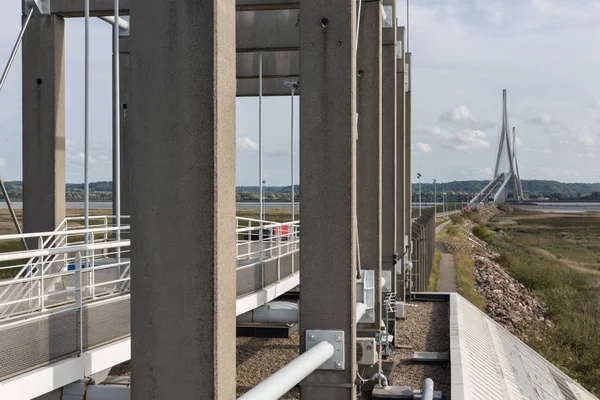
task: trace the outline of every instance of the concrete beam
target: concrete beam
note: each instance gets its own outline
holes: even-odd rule
[[[23,203],[24,223],[24,233],[53,231],[65,217],[65,114],[64,19],[56,15],[42,16],[35,10],[24,36],[22,46],[22,102],[23,128],[22,135],[24,199]],[[29,246],[38,247],[37,240]]]
[[[269,78],[263,79],[263,96],[291,96],[291,89],[282,83],[287,80],[291,81],[300,79],[297,77],[291,77],[289,78]],[[237,97],[255,97],[259,95],[259,79],[237,79],[237,89],[236,93]]]
[[[262,68],[263,78],[278,78],[299,77],[299,51],[280,51],[278,52],[263,52],[262,57]],[[253,78],[258,78],[259,74],[259,52],[246,52],[236,54],[236,75],[238,79]]]
[[[394,258],[395,251],[402,255],[402,248],[397,246],[397,223],[402,224],[402,214],[397,215],[397,201],[403,202],[403,198],[397,199],[397,149],[397,93],[396,28],[383,28],[382,34],[392,32],[392,39],[389,44],[383,43],[382,52],[382,270],[392,271],[392,291],[397,292]],[[393,18],[395,22],[395,8],[394,6]]]
[[[236,9],[241,11],[256,10],[274,10],[299,9],[299,0],[236,0]],[[84,17],[83,2],[80,0],[51,0],[51,12],[64,17]],[[90,0],[90,14],[93,16],[107,16],[114,15],[114,0]],[[130,4],[131,0],[120,0],[120,15],[129,15]]]
[[[236,48],[238,52],[244,52],[248,51],[252,52],[261,50],[266,51],[282,51],[297,50],[299,47],[299,27],[300,23],[299,10],[268,10],[264,11],[242,11],[236,12]]]
[[[131,238],[132,282],[132,342],[133,376],[132,399],[234,399],[236,390],[235,353],[236,275],[235,226],[235,5],[233,0],[164,0],[158,1],[132,0],[131,61],[131,106],[129,112],[131,143],[132,227]]]
[[[347,400],[356,398],[356,249],[356,231],[354,221],[356,202],[356,41],[356,6],[354,0],[303,0],[300,6],[302,17],[300,65],[301,74],[306,80],[302,85],[300,124],[300,152],[302,192],[301,210],[302,220],[301,272],[300,322],[301,352],[306,350],[305,335],[308,329],[344,330],[344,370],[317,370],[300,383],[301,397],[307,399]]]
[[[380,282],[382,273],[382,227],[382,190],[381,186],[382,170],[382,116],[382,37],[381,6],[379,1],[363,1],[360,19],[360,28],[358,42],[357,75],[357,101],[358,123],[357,160],[357,190],[358,232],[361,268],[375,271],[375,282]],[[380,326],[382,296],[381,285],[375,284],[375,320],[368,328],[378,331]]]
[[[84,17],[84,5],[82,0],[50,0],[50,7],[51,13],[59,15],[65,18],[70,17]],[[114,0],[90,0],[90,16],[109,16],[114,15]],[[119,6],[120,8],[120,15],[129,15],[129,12],[131,0],[120,0]]]

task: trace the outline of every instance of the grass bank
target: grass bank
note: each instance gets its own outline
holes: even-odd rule
[[[440,265],[442,257],[442,253],[436,249],[435,251],[432,269],[430,277],[428,291],[431,292],[438,292],[438,286],[440,275]]]
[[[548,307],[549,316],[556,326],[552,329],[544,329],[530,332],[528,344],[596,394],[600,393],[600,215],[564,215],[517,213],[508,214],[494,220],[485,228],[480,229],[477,235],[485,239],[500,255],[500,262],[518,281],[535,291]]]

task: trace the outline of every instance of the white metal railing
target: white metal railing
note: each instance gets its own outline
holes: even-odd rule
[[[90,229],[81,229],[83,217],[66,218],[54,232],[47,232],[0,236],[0,241],[20,239],[38,240],[38,249],[0,254],[0,262],[9,263],[0,270],[19,269],[15,277],[0,282],[0,318],[4,319],[44,311],[50,308],[67,305],[76,301],[75,292],[80,291],[84,301],[93,300],[97,298],[129,290],[129,241],[119,242],[113,239],[118,228],[112,225],[113,216],[89,217],[95,224]],[[84,281],[77,287],[76,271],[78,267],[78,261]],[[127,231],[130,226],[121,226],[121,232]],[[117,261],[119,254],[126,257]],[[114,243],[127,243],[123,247]]]
[[[129,241],[116,241],[118,229],[122,234],[129,231],[129,225],[116,226],[114,216],[92,216],[89,229],[82,229],[84,217],[71,217],[64,220],[55,231],[0,236],[0,241],[23,239],[38,241],[38,249],[0,254],[0,263],[9,265],[0,267],[0,271],[11,269],[19,270],[14,278],[0,281],[0,319],[7,319],[47,310],[54,307],[73,305],[76,300],[75,292],[81,292],[82,301],[90,301],[110,295],[129,293],[130,283]],[[265,287],[265,264],[277,267],[277,281],[298,272],[298,265],[294,263],[294,253],[299,252],[300,228],[298,221],[280,223],[237,217],[236,222],[237,241],[236,246],[237,269],[241,271],[251,268],[260,268],[261,284],[259,290]],[[82,282],[76,279],[79,272]],[[285,270],[281,265],[284,258]]]

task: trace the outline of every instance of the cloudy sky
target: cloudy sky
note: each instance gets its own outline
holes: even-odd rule
[[[600,182],[600,63],[600,0],[412,0],[410,15],[410,49],[413,54],[413,168],[422,172],[425,182],[491,178],[500,131],[502,89],[508,89],[509,123],[516,126],[519,163],[522,179]],[[111,27],[102,21],[93,20],[91,26],[92,62],[91,109],[91,180],[111,180],[111,96],[110,92],[111,56]],[[68,20],[66,36],[67,182],[83,182],[83,20]],[[263,104],[264,178],[269,185],[287,185],[290,181],[290,97],[264,99]],[[21,180],[21,67],[19,54],[0,97],[0,172],[6,180]],[[258,108],[256,99],[237,99],[237,185],[255,185],[259,181],[257,164]],[[0,19],[0,65],[4,66],[20,27],[20,2],[14,0],[3,4]],[[298,102],[296,98],[295,127],[295,159],[298,160]],[[403,11],[398,22],[403,25],[405,20]],[[398,4],[404,8],[404,0]]]

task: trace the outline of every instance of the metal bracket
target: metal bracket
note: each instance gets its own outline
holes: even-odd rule
[[[345,370],[344,343],[344,331],[332,330],[306,330],[306,350],[310,349],[319,343],[323,341],[330,343],[334,348],[334,355],[317,369],[324,370]]]
[[[23,5],[23,10],[25,14],[28,14],[30,10],[34,7],[36,7],[42,15],[51,15],[51,5],[50,7],[51,0],[24,0]]]
[[[361,270],[361,278],[357,280],[356,284],[357,286],[356,290],[357,302],[363,302],[366,306],[366,311],[364,315],[357,323],[375,323],[375,270]]]

